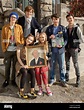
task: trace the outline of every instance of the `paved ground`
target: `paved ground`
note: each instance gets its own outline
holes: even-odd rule
[[[66,88],[61,86],[60,83],[57,83],[51,87],[52,93],[53,91],[53,95],[54,96],[50,97],[45,94],[43,95],[45,96],[37,96],[37,98],[35,99],[25,99],[27,100],[19,98],[17,94],[18,90],[18,88],[16,88],[11,85],[9,85],[5,90],[4,88],[4,92],[3,90],[1,94],[0,92],[0,103],[19,103],[17,104],[22,103],[28,103],[26,104],[31,103],[56,103],[54,104],[63,103],[75,103],[79,104],[79,106],[84,103],[84,64],[83,66],[84,62],[84,50],[83,52],[84,43],[82,46],[82,50],[79,56],[79,63],[81,75],[81,86],[78,88],[75,87],[75,81],[76,83],[74,68],[72,62],[71,63],[70,77],[70,81],[68,83],[69,86]],[[1,86],[4,80],[4,76],[0,74],[0,83],[1,81],[0,86]],[[1,66],[0,64],[0,73],[3,73],[4,75],[4,66]],[[35,88],[37,92],[38,90],[37,85]],[[67,106],[73,108],[72,105]],[[0,91],[1,93],[1,89],[0,87]],[[83,109],[80,110],[84,110],[84,106]],[[58,106],[61,107],[63,106]],[[1,61],[0,63],[1,65]],[[44,90],[45,92],[45,89]]]
[[[17,94],[18,90],[18,88],[16,88],[11,85],[9,85],[5,90],[4,88],[4,92],[3,90],[1,94],[0,92],[0,103],[84,103],[84,76],[82,76],[81,79],[81,86],[78,88],[75,87],[75,79],[70,79],[70,81],[68,83],[69,86],[66,88],[67,87],[63,87],[59,84],[61,83],[56,83],[55,85],[51,86],[51,89],[53,93],[53,96],[47,96],[45,93],[44,96],[37,96],[37,98],[35,99],[23,99],[19,98]],[[1,86],[4,80],[4,78],[0,73],[0,83],[1,81],[0,86]],[[36,87],[36,91],[38,91],[37,85]],[[0,89],[1,91],[1,87]],[[45,89],[44,90],[45,92]]]

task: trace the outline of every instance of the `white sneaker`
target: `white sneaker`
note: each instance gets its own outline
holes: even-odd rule
[[[39,90],[37,94],[39,95],[43,95],[43,92],[42,87],[39,87]]]
[[[48,96],[52,96],[52,93],[49,87],[46,87],[47,94]]]

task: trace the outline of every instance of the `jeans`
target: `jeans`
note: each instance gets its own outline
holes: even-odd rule
[[[12,71],[11,80],[15,81],[15,75],[16,71],[15,67],[17,59],[16,52],[17,51],[11,51],[13,52],[7,51],[4,53],[4,57],[5,71],[5,81],[6,79],[9,83],[10,78],[10,74],[11,68],[12,67]],[[11,64],[12,61],[12,65]]]
[[[41,67],[35,68],[35,74],[38,87],[39,86],[43,85],[42,84],[42,80],[45,86],[46,85],[48,84],[48,78],[46,72],[48,71],[48,67],[47,66],[45,67]]]
[[[78,49],[68,49],[65,54],[66,68],[66,72],[69,76],[70,64],[70,59],[72,56],[72,60],[74,65],[76,76],[80,77],[80,74],[78,62]]]
[[[65,57],[65,53],[60,54],[58,53],[52,53],[51,59],[51,63],[50,76],[50,82],[54,81],[55,72],[56,62],[57,61],[59,66],[60,80],[64,82],[65,82],[65,70],[64,65]]]

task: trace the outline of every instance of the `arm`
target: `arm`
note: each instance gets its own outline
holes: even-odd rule
[[[47,36],[47,41],[48,39],[49,44],[51,44],[51,38],[50,37],[52,34],[50,26],[48,27],[47,28],[45,32]]]
[[[81,44],[82,43],[84,42],[83,37],[83,35],[81,30],[78,26],[77,30],[77,34]]]
[[[2,51],[5,52],[6,50],[6,39],[7,41],[5,34],[5,27],[2,28],[1,37],[1,41]]]
[[[40,25],[35,18],[33,18],[34,20],[35,26],[37,30],[38,28],[38,32],[41,33],[41,29],[42,30]]]
[[[23,64],[23,63],[20,57],[20,48],[18,48],[17,51],[17,59],[20,64],[23,68],[28,68],[28,66]]]
[[[67,44],[68,40],[67,30],[64,26],[63,32],[64,42],[64,48]]]
[[[24,44],[24,40],[23,31],[22,27],[20,25],[20,38],[21,44]]]

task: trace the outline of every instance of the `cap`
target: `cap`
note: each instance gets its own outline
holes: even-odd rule
[[[19,16],[18,15],[16,12],[12,12],[9,17],[13,16],[16,17],[17,20]]]

